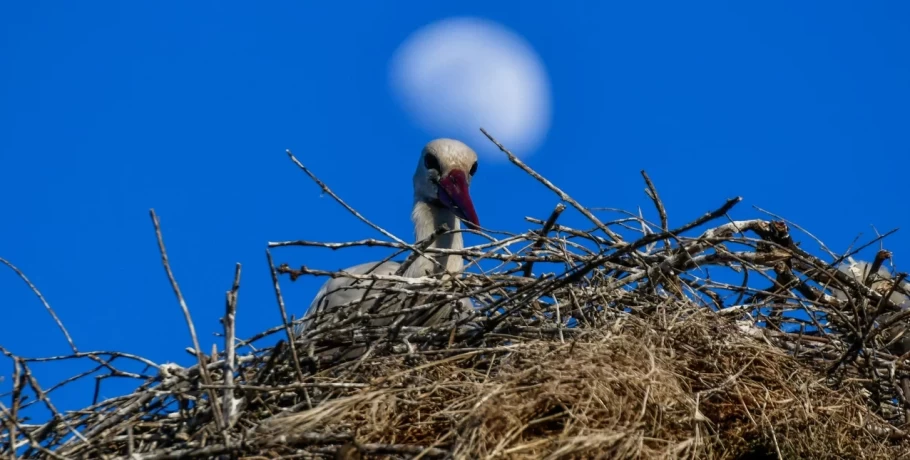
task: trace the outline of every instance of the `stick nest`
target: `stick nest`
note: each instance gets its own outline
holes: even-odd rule
[[[2,349],[14,361],[13,391],[0,399],[0,453],[30,458],[535,458],[898,458],[909,450],[906,391],[910,377],[902,338],[907,320],[899,298],[901,281],[837,270],[846,254],[825,261],[801,248],[784,219],[732,221],[727,217],[737,198],[681,227],[669,229],[666,211],[647,175],[648,191],[661,219],[656,225],[631,212],[606,223],[507,152],[513,162],[556,193],[590,222],[591,229],[574,228],[556,223],[566,207],[560,204],[547,219],[529,219],[534,228],[518,235],[468,230],[488,241],[459,251],[472,266],[463,277],[430,277],[375,290],[375,297],[415,296],[412,309],[432,309],[469,295],[477,306],[433,327],[412,327],[402,321],[371,328],[371,315],[351,315],[330,327],[312,329],[290,342],[295,321],[288,318],[278,281],[303,276],[350,276],[342,271],[325,271],[270,263],[283,324],[244,341],[233,336],[240,268],[225,306],[225,350],[204,354],[191,327],[198,365],[186,368],[116,352],[74,352],[71,356],[42,359],[81,359],[96,362],[98,373],[140,379],[139,389],[77,411],[58,412],[51,401],[58,386],[42,387],[29,369],[39,358],[24,358]],[[442,252],[421,241],[412,245],[391,238],[344,243],[284,242],[269,246],[384,247],[406,254]],[[190,325],[190,316],[169,268],[157,218],[153,215],[165,267]],[[364,346],[368,354],[347,362],[327,350]],[[48,409],[52,416],[35,424],[21,414],[36,406]],[[148,372],[129,372],[115,366],[121,362],[142,362]],[[881,250],[872,264],[874,274],[891,255]],[[361,274],[366,284],[394,278]]]

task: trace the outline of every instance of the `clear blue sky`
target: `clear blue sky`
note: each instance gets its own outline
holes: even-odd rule
[[[266,241],[305,239],[335,241],[377,236],[328,199],[284,156],[288,147],[362,213],[404,238],[410,238],[410,177],[420,147],[431,138],[392,98],[387,75],[391,54],[414,29],[450,16],[469,15],[497,21],[524,37],[544,61],[552,90],[552,123],[544,141],[526,161],[587,205],[652,210],[638,171],[647,168],[667,204],[672,224],[680,225],[738,194],[746,198],[732,216],[755,217],[754,205],[779,213],[810,229],[836,250],[844,250],[857,234],[903,227],[889,242],[899,268],[910,270],[906,179],[910,170],[910,6],[905,2],[761,2],[760,7],[733,2],[565,2],[282,2],[5,2],[0,8],[0,255],[20,267],[43,292],[83,350],[114,349],[136,353],[158,362],[193,362],[183,349],[192,342],[161,267],[148,210],[157,209],[171,260],[206,350],[212,345],[236,261],[244,265],[237,334],[246,337],[280,322],[264,257]],[[558,199],[503,160],[485,157],[473,186],[474,201],[484,227],[515,231],[528,229],[524,215],[546,217]],[[0,344],[27,357],[66,353],[68,346],[36,298],[12,272],[0,266]],[[379,257],[379,251],[278,250],[275,261],[334,269]],[[318,286],[315,281],[282,284],[292,313],[301,314]],[[85,403],[70,391],[56,400],[64,408]],[[83,368],[63,365],[38,375],[52,378]],[[8,361],[0,361],[0,375],[10,375]]]

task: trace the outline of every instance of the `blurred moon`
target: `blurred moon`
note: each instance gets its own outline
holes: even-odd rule
[[[444,19],[421,28],[408,37],[393,55],[390,68],[390,83],[395,97],[415,123],[434,137],[454,137],[465,141],[479,153],[489,156],[499,150],[478,130],[481,126],[516,155],[525,156],[537,149],[545,138],[551,122],[551,100],[549,79],[541,59],[523,38],[499,24],[485,19],[461,17]]]

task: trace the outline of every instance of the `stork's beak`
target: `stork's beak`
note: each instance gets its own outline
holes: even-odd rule
[[[438,193],[438,197],[442,203],[453,211],[459,218],[475,227],[479,227],[479,220],[476,213],[469,193],[469,189],[464,171],[457,169],[453,169],[443,178],[439,182]]]

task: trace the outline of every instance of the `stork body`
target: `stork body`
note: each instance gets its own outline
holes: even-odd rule
[[[885,295],[891,291],[889,300],[903,310],[910,309],[910,297],[906,293],[910,292],[910,282],[903,281],[900,286],[892,289],[893,285],[896,281],[885,267],[879,267],[877,274],[870,286],[871,289]],[[892,354],[900,356],[910,351],[910,337],[905,334],[904,328],[906,324],[898,324],[885,331],[884,336],[887,342],[895,342],[889,347]],[[850,256],[847,261],[840,266],[838,270],[853,277],[861,285],[870,273],[873,264],[863,261],[856,261]],[[838,289],[832,289],[834,296],[842,301],[847,300],[846,294]],[[884,322],[889,319],[896,313],[885,313],[880,317]]]
[[[435,139],[423,148],[413,177],[414,199],[411,217],[414,224],[416,241],[421,241],[430,237],[443,225],[456,232],[439,235],[429,247],[448,249],[460,249],[464,247],[460,221],[463,220],[473,225],[480,225],[469,194],[470,182],[477,169],[477,154],[461,141],[449,139]],[[340,277],[331,279],[320,288],[309,308],[302,324],[297,330],[298,334],[337,323],[357,311],[364,313],[385,314],[421,304],[413,301],[406,303],[393,297],[389,298],[379,307],[374,309],[375,302],[384,295],[378,288],[395,284],[389,281],[367,281]],[[414,278],[445,273],[457,275],[463,271],[464,263],[461,255],[439,254],[425,254],[416,258],[400,276]],[[454,308],[453,304],[446,304],[439,308],[410,313],[401,323],[406,326],[431,326],[449,319]],[[402,267],[397,261],[363,263],[343,270],[352,274],[394,275]],[[370,320],[370,326],[386,326],[396,320],[396,314]],[[346,357],[357,357],[365,351],[362,347],[354,347],[346,353]],[[463,297],[460,304],[469,308],[472,301]]]
[[[857,282],[862,283],[870,273],[873,264],[863,261],[856,261],[850,256],[847,261],[838,267],[838,270],[853,277]],[[893,282],[892,274],[884,267],[879,267],[876,278],[871,284],[871,288],[883,294],[888,293]],[[910,292],[910,283],[904,281],[899,289],[894,289],[889,299],[893,303],[904,308],[910,308],[910,297],[903,292]],[[835,297],[841,300],[846,300],[846,295],[841,291],[837,289],[832,289]]]

